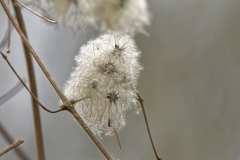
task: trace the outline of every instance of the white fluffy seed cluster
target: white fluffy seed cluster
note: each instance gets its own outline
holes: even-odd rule
[[[136,31],[144,32],[144,26],[150,24],[150,15],[147,8],[147,4],[145,0],[98,0],[97,4],[97,8],[95,10],[95,14],[96,19],[101,25],[101,29],[104,30],[111,30],[115,31],[124,30],[133,33]]]
[[[36,2],[41,2],[43,4],[47,4],[49,13],[57,18],[61,19],[63,23],[67,26],[71,28],[75,31],[79,31],[87,24],[92,24],[96,26],[100,25],[100,29],[104,31],[109,31],[107,30],[116,31],[126,31],[132,34],[134,34],[136,31],[145,33],[144,26],[149,25],[150,23],[150,15],[146,1],[147,0],[20,0],[23,2],[29,2],[29,1]]]
[[[111,135],[125,126],[125,111],[132,108],[136,108],[136,90],[137,80],[142,69],[143,69],[138,60],[140,53],[137,49],[134,40],[127,35],[122,33],[107,33],[94,40],[90,41],[80,49],[80,53],[76,57],[77,66],[66,83],[64,93],[71,100],[77,100],[85,97],[85,99],[75,104],[74,107],[78,113],[83,119],[92,132],[100,136],[105,135]]]

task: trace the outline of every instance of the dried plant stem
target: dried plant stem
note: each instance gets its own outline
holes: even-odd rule
[[[12,144],[14,141],[12,137],[1,123],[0,124],[0,133],[2,133],[3,138],[8,142],[6,143]],[[30,160],[30,159],[27,155],[23,150],[20,149],[22,148],[15,148],[14,150],[17,154],[20,159],[23,160]]]
[[[0,157],[6,153],[10,151],[16,147],[24,142],[22,139],[19,139],[19,140],[15,142],[6,148],[1,152],[0,153]]]
[[[97,139],[92,132],[87,126],[86,124],[81,118],[76,111],[73,106],[72,107],[68,107],[67,109],[74,117],[83,128],[87,133],[96,145],[101,151],[108,160],[113,160],[113,159],[108,153],[102,146],[100,142]]]
[[[114,131],[119,145],[119,146],[122,151],[121,143],[117,132],[115,131]]]
[[[37,150],[38,154],[38,158],[39,160],[43,160],[45,159],[44,148],[42,132],[41,119],[39,110],[38,106],[38,102],[31,96],[32,106],[34,122],[35,134],[36,138]],[[31,91],[35,96],[37,99],[37,90],[35,77],[34,68],[30,52],[26,45],[22,42],[23,47],[26,61],[28,74],[30,86],[30,89]],[[19,26],[26,37],[27,39],[27,34],[24,22],[20,8],[18,4],[14,2],[16,1],[14,0],[12,0],[13,6],[15,13]]]
[[[48,22],[55,24],[57,23],[57,22],[49,19],[33,11],[25,5],[19,1],[17,0],[16,1],[29,11],[39,17],[47,21]]]
[[[11,37],[11,23],[9,19],[8,20],[8,37],[7,50],[7,51],[5,52],[10,53],[10,49]],[[12,1],[8,0],[8,8],[10,12],[10,6],[11,2]]]
[[[8,42],[8,27],[7,30],[4,35],[0,43],[0,48],[1,48],[5,47]],[[11,32],[13,28],[11,24],[10,27],[10,32]]]
[[[144,105],[143,104],[143,100],[137,92],[138,99],[137,97],[137,99],[140,103],[142,108],[145,121],[148,133],[151,143],[153,149],[156,157],[157,159],[158,160],[162,160],[161,157],[160,159],[156,151],[152,138],[149,127],[147,117],[145,111]]]
[[[112,127],[110,123],[110,119],[109,118],[108,126],[113,128],[114,131],[113,131],[115,134],[120,148],[122,151],[122,149],[119,137],[117,132],[114,127]]]
[[[37,54],[32,47],[24,34],[20,28],[17,24],[12,16],[3,0],[0,0],[0,2],[4,10],[14,27],[19,34],[25,44],[30,51],[33,56],[49,81],[59,96],[63,102],[64,105],[70,105],[70,102],[61,91],[59,87],[58,87],[56,83],[52,78],[48,71],[47,71],[45,67],[41,61]]]
[[[71,105],[67,106],[62,105],[60,110],[55,111],[51,111],[44,107],[34,95],[28,88],[21,78],[20,77],[12,66],[10,62],[8,61],[7,56],[0,51],[0,53],[4,59],[8,64],[14,73],[24,86],[32,96],[45,111],[52,113],[56,113],[64,110],[68,110],[74,117],[87,133],[94,142],[96,145],[108,160],[114,160],[111,157],[101,144],[96,138],[92,132],[88,128],[84,121],[81,118],[77,113],[73,107],[73,104],[78,102],[84,99],[89,98],[90,97],[86,97],[78,100],[72,101],[71,100]]]
[[[65,110],[65,109],[64,105],[61,109],[54,111],[52,111],[43,106],[41,103],[30,90],[26,85],[24,82],[17,73],[16,71],[11,64],[8,59],[6,55],[4,55],[0,50],[0,53],[4,59],[8,64],[9,66],[12,70],[19,80],[23,85],[25,88],[31,95],[40,106],[46,111],[50,113],[55,113],[59,112],[63,110]]]
[[[104,148],[91,131],[86,125],[84,121],[82,119],[77,113],[73,107],[72,103],[69,101],[61,91],[60,89],[52,78],[51,76],[44,66],[34,50],[28,41],[26,37],[21,30],[14,20],[8,9],[3,0],[0,0],[0,2],[5,12],[12,23],[14,27],[17,31],[25,44],[28,48],[34,57],[40,67],[44,73],[61,99],[63,103],[64,108],[69,111],[83,128],[87,133],[100,150],[103,154],[108,160],[113,160],[113,159]],[[4,58],[4,54],[2,54],[3,56]]]

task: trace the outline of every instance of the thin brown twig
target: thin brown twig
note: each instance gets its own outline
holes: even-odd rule
[[[44,146],[43,142],[42,129],[40,113],[38,105],[38,103],[31,95],[32,106],[33,116],[35,132],[35,136],[36,140],[38,157],[39,160],[43,160],[45,159]],[[36,98],[38,97],[37,92],[37,91],[34,68],[30,52],[26,45],[22,42],[25,57],[26,61],[28,76],[30,85],[30,89]],[[27,33],[22,15],[21,10],[18,4],[14,3],[17,1],[13,0],[12,1],[13,5],[14,4],[13,8],[18,22],[19,26],[26,38],[28,38]]]
[[[13,149],[24,142],[22,139],[19,139],[19,140],[15,142],[6,148],[2,151],[0,153],[0,157]]]
[[[87,133],[93,141],[103,154],[108,160],[114,160],[104,148],[91,131],[87,126],[80,116],[77,113],[73,107],[73,106],[71,103],[65,96],[57,85],[55,81],[54,81],[49,73],[44,66],[34,50],[23,33],[14,20],[12,16],[8,10],[3,0],[0,0],[0,2],[4,10],[8,17],[11,21],[14,27],[17,31],[24,42],[28,48],[31,52],[38,64],[44,73],[61,99],[66,110],[68,110],[74,117]],[[19,75],[18,77],[20,78]],[[4,55],[3,53],[2,55]]]
[[[145,122],[147,129],[148,133],[151,143],[153,149],[157,160],[162,160],[158,155],[153,142],[149,127],[147,118],[143,102],[143,100],[137,92],[136,93],[138,97],[137,99],[140,103],[142,108],[145,121]]]
[[[68,110],[74,117],[82,127],[87,133],[97,146],[105,156],[108,160],[113,160],[106,150],[102,147],[101,143],[99,142],[91,131],[91,129],[90,131],[85,123],[77,113],[73,106],[69,107],[63,105],[60,110],[55,111],[51,111],[44,107],[33,94],[24,83],[20,77],[12,66],[10,62],[8,61],[7,56],[0,51],[0,53],[5,60],[8,64],[12,70],[28,91],[35,99],[43,109],[51,113],[54,113],[59,112],[64,110]],[[74,101],[71,102],[74,103],[84,99],[89,98],[87,97],[85,98]]]
[[[114,131],[119,145],[119,146],[122,151],[121,143],[117,132],[115,131]]]
[[[8,21],[8,36],[7,47],[7,51],[5,52],[10,53],[10,49],[11,37],[11,23],[9,18]],[[10,12],[11,1],[9,0],[8,0],[8,8]]]
[[[116,136],[120,149],[122,150],[122,149],[119,137],[117,132],[114,127],[111,126],[111,123],[109,118],[108,120],[108,127],[112,127],[114,131],[112,133],[114,132]]]
[[[11,64],[8,59],[7,56],[0,51],[0,53],[4,59],[8,64],[9,66],[12,70],[19,80],[23,85],[26,89],[31,95],[38,103],[44,110],[50,113],[55,113],[65,110],[64,105],[61,109],[54,111],[52,111],[43,106],[41,103],[30,90],[26,85],[24,82],[17,73],[16,71]]]
[[[76,111],[73,106],[72,107],[68,107],[66,108],[74,117],[82,127],[87,133],[89,136],[93,141],[96,145],[101,151],[107,159],[108,160],[113,160],[113,159],[109,154],[103,147],[96,137],[94,135],[91,130],[87,127],[86,123],[84,122]]]
[[[5,12],[12,23],[14,27],[19,34],[25,44],[28,48],[35,59],[40,67],[51,84],[63,102],[64,105],[70,105],[70,102],[61,91],[57,84],[56,83],[52,78],[48,71],[47,71],[45,67],[41,61],[37,54],[33,48],[30,44],[28,40],[22,31],[13,18],[6,5],[3,0],[0,0],[0,2]]]
[[[10,144],[14,143],[14,141],[12,137],[1,123],[0,124],[0,133],[2,133],[3,138],[8,142],[6,143]],[[22,149],[17,147],[17,148],[14,149],[14,150],[16,153],[19,159],[20,158],[22,160],[30,160],[30,159],[27,155]]]
[[[0,48],[1,50],[4,46],[5,48],[5,46],[8,42],[8,27],[7,30],[4,35],[0,43]],[[13,28],[11,24],[10,27],[11,32]]]
[[[19,1],[17,0],[16,1],[20,4],[26,9],[37,16],[47,21],[48,22],[49,22],[54,24],[59,23],[53,20],[51,20],[33,11],[25,5]]]
[[[73,105],[85,99],[89,98],[91,97],[87,96],[86,97],[75,100],[72,100],[70,101],[72,105]]]
[[[116,128],[114,128],[110,125],[108,126],[112,127],[114,131],[113,132],[115,133],[117,141],[118,141],[119,148],[122,150],[121,144],[117,131],[114,129]]]

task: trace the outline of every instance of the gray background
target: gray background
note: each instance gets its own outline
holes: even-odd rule
[[[148,0],[149,8],[153,15],[152,25],[145,29],[152,35],[148,37],[138,34],[136,38],[136,42],[142,52],[141,62],[145,68],[140,77],[138,89],[145,100],[145,105],[153,138],[156,144],[157,151],[164,160],[240,160],[240,55],[240,0]],[[75,66],[74,57],[78,52],[80,46],[100,34],[92,27],[86,27],[83,32],[76,36],[68,29],[61,26],[55,27],[46,23],[27,11],[23,10],[30,41],[32,45],[60,87],[63,87],[64,83],[68,78],[71,71],[71,67]],[[100,160],[105,159],[83,130],[67,112],[52,114],[46,112],[41,109],[41,114],[46,160]],[[119,133],[123,149],[120,150],[115,137],[108,137],[100,140],[113,157],[123,160],[151,160],[155,158],[150,145],[142,114],[137,115],[132,111],[127,113],[127,127]],[[0,107],[0,121],[16,139],[23,138],[26,142],[21,146],[33,160],[37,159],[30,96],[24,89],[9,101]],[[58,109],[59,98],[39,68],[35,64],[39,98],[46,107],[53,110]],[[21,76],[27,78],[25,62],[20,39],[15,30],[12,35],[11,53],[8,57]],[[2,95],[18,82],[16,78],[3,59],[0,57],[0,95]],[[1,7],[0,9],[0,38],[1,40],[7,28],[7,19]],[[0,160],[13,160],[17,158],[12,151],[0,158]],[[0,150],[8,145],[0,135]],[[3,52],[7,49],[0,48]]]

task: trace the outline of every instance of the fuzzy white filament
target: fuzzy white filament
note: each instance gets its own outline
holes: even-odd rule
[[[101,36],[95,40],[90,41],[80,49],[80,53],[76,56],[77,66],[66,83],[64,93],[71,100],[77,100],[86,97],[87,98],[75,104],[75,108],[78,113],[83,119],[87,125],[95,134],[102,135],[111,135],[125,126],[125,111],[134,107],[136,108],[136,101],[134,95],[136,95],[135,91],[139,74],[142,68],[138,61],[140,53],[137,49],[134,40],[127,35],[122,33],[108,33]]]
[[[28,4],[38,4],[39,8],[44,5],[50,15],[54,16],[62,20],[63,24],[71,28],[75,31],[81,30],[86,24],[92,24],[95,26],[100,25],[100,29],[106,31],[110,30],[115,31],[127,31],[133,35],[136,31],[145,33],[144,28],[145,26],[150,24],[150,14],[148,11],[146,0],[19,0],[22,2]]]
[[[150,14],[148,11],[147,4],[145,0],[102,0],[98,1],[98,5],[96,17],[97,17],[97,21],[101,24],[102,30],[110,30],[119,31],[124,30],[129,32],[133,35],[137,30],[139,32],[146,33],[144,29],[145,26],[150,24]]]

